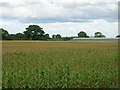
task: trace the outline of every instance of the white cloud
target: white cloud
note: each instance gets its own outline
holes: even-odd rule
[[[34,19],[39,21],[36,22],[47,22],[46,18],[47,19],[52,22],[52,21],[59,22],[75,21],[79,22],[84,20],[85,21],[89,21],[89,19],[104,19],[108,20],[115,19],[118,17],[116,16],[118,15],[113,13],[117,13],[117,0],[116,1],[108,0],[106,2],[103,0],[90,0],[92,1],[87,0],[83,1],[79,0],[67,0],[63,1],[59,0],[58,1],[54,0],[36,0],[38,1],[30,0],[4,0],[6,1],[2,1],[2,3],[6,3],[8,6],[8,7],[4,4],[3,5],[0,9],[2,11],[1,13],[1,17],[4,18],[14,18],[20,21],[29,22],[30,19],[32,23],[33,21],[34,23]],[[110,18],[112,17],[116,17],[116,18]],[[116,20],[112,20],[114,21]],[[9,7],[10,6],[12,7]]]
[[[59,33],[65,36],[77,35],[78,32],[82,30],[87,32],[91,35],[96,31],[101,31],[106,34],[109,34],[106,36],[111,37],[109,36],[114,36],[118,33],[117,30],[117,10],[118,6],[117,4],[118,0],[73,0],[2,0],[0,3],[2,3],[2,6],[0,6],[0,18],[1,18],[3,23],[0,23],[1,24],[0,26],[5,28],[9,30],[11,32],[9,33],[23,32],[27,26],[27,25],[32,24],[37,24],[44,28],[44,29],[46,32],[51,34],[51,35],[55,33]]]
[[[1,19],[0,24],[2,26],[6,26],[10,24],[7,22],[3,22]]]

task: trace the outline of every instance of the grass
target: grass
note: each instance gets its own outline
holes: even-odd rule
[[[67,88],[117,88],[118,86],[118,47],[116,42],[63,42],[65,41],[58,42],[50,41],[42,42],[36,41],[38,42],[9,42],[5,41],[7,42],[3,42],[3,51],[2,56],[3,54],[2,69],[3,73],[2,78],[3,78],[2,87],[7,88],[11,88],[9,87],[16,88]]]

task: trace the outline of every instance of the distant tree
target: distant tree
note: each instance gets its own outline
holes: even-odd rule
[[[26,39],[25,34],[21,33],[17,33],[16,35],[16,39],[19,40],[26,40],[27,38]]]
[[[47,39],[51,38],[49,36],[49,34],[45,34],[45,38]]]
[[[56,38],[56,35],[52,35],[52,38]]]
[[[9,35],[8,31],[3,29],[4,28],[0,28],[0,38],[3,40],[7,40]]]
[[[73,39],[73,37],[63,37],[64,41],[67,41]]]
[[[104,35],[100,32],[95,32],[95,36],[93,37],[105,37],[105,35]]]
[[[9,40],[18,40],[16,38],[16,34],[9,34],[8,39]]]
[[[119,37],[120,37],[120,35],[117,35],[116,38]]]
[[[58,39],[59,37],[59,39],[63,37],[59,34],[55,35],[52,35],[52,38],[54,38]]]
[[[86,36],[88,35],[83,31],[82,31],[78,33],[78,37],[88,37],[90,36]]]
[[[16,33],[18,34],[9,34],[8,39],[9,40],[26,40],[27,39],[24,34],[20,33]]]
[[[57,33],[56,38],[61,38],[61,36],[62,35],[58,34]]]
[[[43,28],[39,27],[41,26],[35,25],[28,25],[30,26],[26,28],[26,31],[24,31],[25,36],[26,34],[27,39],[32,40],[39,40],[43,39],[45,31],[44,33]]]

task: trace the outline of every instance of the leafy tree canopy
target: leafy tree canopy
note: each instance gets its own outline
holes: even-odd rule
[[[7,39],[9,35],[8,31],[3,29],[4,28],[0,28],[0,39],[4,40],[8,40]]]
[[[61,38],[63,37],[59,34],[55,35],[52,35],[52,38]]]
[[[88,34],[83,31],[82,31],[78,33],[78,37],[90,37],[86,35]]]
[[[37,25],[29,25],[26,29],[26,31],[24,31],[25,36],[26,34],[27,39],[32,40],[40,40],[43,36],[45,32],[42,30],[44,29]]]
[[[104,35],[100,32],[95,32],[95,36],[93,37],[105,37],[105,35]]]

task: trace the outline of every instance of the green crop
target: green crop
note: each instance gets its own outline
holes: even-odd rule
[[[118,86],[118,47],[116,42],[49,42],[45,41],[47,42],[3,42],[2,65],[2,87],[7,88],[58,88],[117,88]]]

